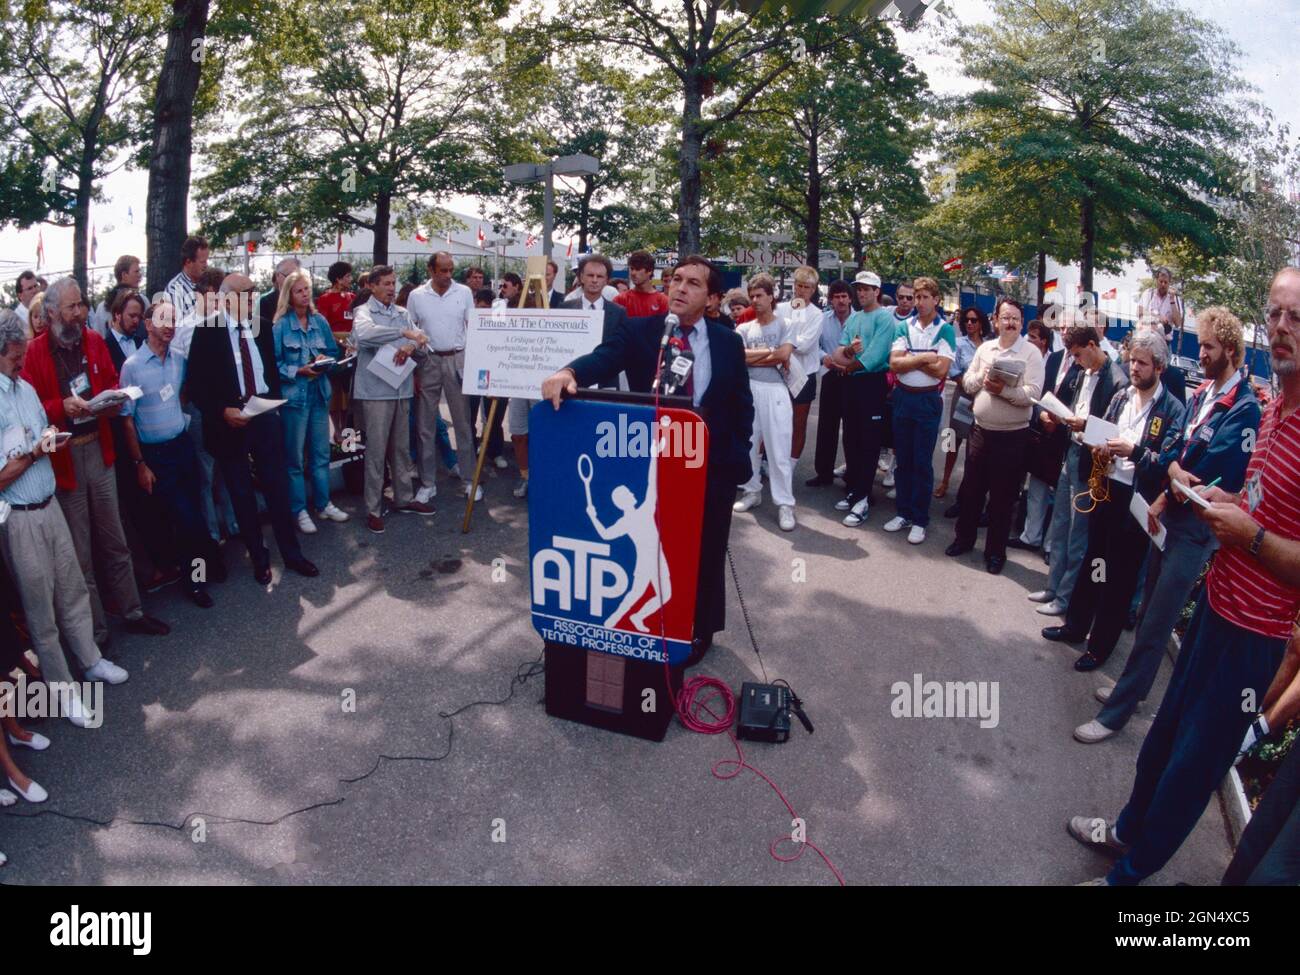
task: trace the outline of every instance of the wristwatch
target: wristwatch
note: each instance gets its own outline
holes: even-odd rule
[[[1265,528],[1260,527],[1257,532],[1248,550],[1251,555],[1258,556],[1266,532]]]

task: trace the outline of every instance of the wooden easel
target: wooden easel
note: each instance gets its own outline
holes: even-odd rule
[[[462,535],[469,532],[474,504],[486,457],[486,448],[499,406],[499,397],[490,397],[491,401],[487,420],[479,447],[477,461],[471,485],[468,492],[467,504],[462,526]],[[526,275],[518,297],[517,308],[525,308],[528,296],[535,288],[541,302],[540,307],[549,308],[550,291],[545,282],[545,275],[547,260],[546,256],[528,256],[526,266]]]

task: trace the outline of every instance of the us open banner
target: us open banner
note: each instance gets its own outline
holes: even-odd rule
[[[707,451],[707,430],[701,418],[686,409],[663,409],[657,424],[653,406],[568,399],[557,412],[548,401],[535,405],[530,414],[530,453],[535,459],[529,489],[530,573],[533,625],[545,641],[662,664],[665,632],[670,663],[681,662],[689,654],[694,615]]]
[[[600,343],[603,327],[603,312],[577,309],[473,309],[468,324],[462,392],[466,395],[484,395],[537,399],[545,379],[577,357],[589,353]]]

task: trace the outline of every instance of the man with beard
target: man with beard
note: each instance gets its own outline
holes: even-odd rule
[[[1144,599],[1134,643],[1121,678],[1115,687],[1098,689],[1097,696],[1104,706],[1095,719],[1075,729],[1074,739],[1086,744],[1101,742],[1123,728],[1152,687],[1170,635],[1205,565],[1219,546],[1207,523],[1196,516],[1197,506],[1173,486],[1177,482],[1189,487],[1214,482],[1230,493],[1241,490],[1250,453],[1243,448],[1258,429],[1261,408],[1250,384],[1240,373],[1245,348],[1242,325],[1225,307],[1206,308],[1198,317],[1199,359],[1206,381],[1195,391],[1187,408],[1177,457],[1166,468],[1169,484],[1150,506],[1148,522],[1153,533],[1163,525],[1167,533],[1164,550],[1150,550]]]
[[[55,282],[46,293],[43,309],[47,332],[30,343],[22,375],[36,390],[50,422],[73,435],[66,448],[52,455],[59,505],[67,522],[90,597],[96,643],[102,645],[108,641],[109,632],[93,566],[97,558],[104,569],[103,582],[111,604],[125,619],[128,632],[155,635],[167,635],[169,626],[143,613],[119,508],[116,479],[114,442],[110,416],[119,414],[120,405],[93,414],[88,401],[119,384],[105,340],[85,326],[88,309],[76,279],[68,277]]]
[[[1200,493],[1209,506],[1200,511],[1220,543],[1190,622],[1168,687],[1139,756],[1131,797],[1113,826],[1098,817],[1076,816],[1066,825],[1074,839],[1120,857],[1108,875],[1088,884],[1135,885],[1162,868],[1186,839],[1241,747],[1243,737],[1255,729],[1267,733],[1249,706],[1258,707],[1279,667],[1300,605],[1300,367],[1300,268],[1284,268],[1272,281],[1266,315],[1274,372],[1281,384],[1280,395],[1264,409],[1240,494],[1210,486]]]
[[[1130,384],[1114,395],[1102,419],[1118,426],[1119,435],[1092,449],[1093,462],[1105,471],[1104,500],[1096,500],[1089,518],[1087,548],[1070,598],[1064,624],[1043,629],[1045,639],[1075,643],[1087,637],[1087,652],[1074,663],[1075,670],[1090,671],[1105,663],[1118,640],[1138,583],[1138,576],[1150,539],[1129,510],[1135,492],[1150,503],[1163,487],[1166,470],[1177,455],[1185,408],[1159,381],[1168,361],[1168,348],[1159,333],[1147,329],[1134,336],[1129,354]]]

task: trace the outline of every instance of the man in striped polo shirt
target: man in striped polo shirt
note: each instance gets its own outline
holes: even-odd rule
[[[1140,753],[1131,797],[1113,827],[1100,818],[1077,816],[1068,823],[1069,832],[1081,842],[1119,855],[1110,873],[1092,884],[1134,885],[1162,868],[1192,831],[1219,781],[1227,772],[1281,662],[1292,623],[1300,609],[1300,391],[1300,268],[1285,268],[1272,281],[1267,314],[1273,369],[1281,384],[1280,394],[1263,412],[1257,438],[1243,437],[1242,449],[1252,453],[1242,492],[1233,495],[1215,486],[1202,493],[1210,505],[1201,512],[1220,543],[1188,629],[1169,686]]]

